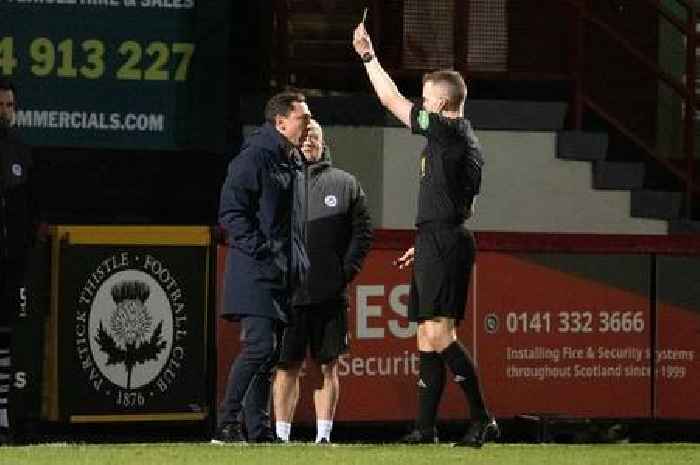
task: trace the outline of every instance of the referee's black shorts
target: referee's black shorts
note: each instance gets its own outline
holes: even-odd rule
[[[336,359],[348,350],[347,301],[331,301],[323,303],[304,306],[294,306],[290,318],[290,325],[286,327],[282,340],[278,366],[283,369],[293,363],[300,363],[306,358],[307,350],[313,360],[320,364],[325,364]]]
[[[429,223],[418,226],[415,245],[415,258],[409,298],[408,313],[409,321],[419,322],[439,317],[449,317],[459,322],[463,319],[472,267],[475,259],[476,247],[473,234],[461,224],[457,225],[442,223]]]

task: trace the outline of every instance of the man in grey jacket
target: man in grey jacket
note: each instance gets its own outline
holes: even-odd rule
[[[277,436],[285,441],[289,440],[292,420],[299,396],[299,380],[302,364],[308,352],[322,373],[323,384],[313,392],[317,422],[316,443],[329,442],[334,415],[339,395],[338,357],[348,349],[347,326],[347,286],[359,271],[371,245],[372,236],[371,223],[362,188],[354,176],[331,165],[328,147],[324,146],[322,129],[316,121],[311,120],[306,138],[302,146],[307,165],[307,195],[306,248],[309,255],[310,267],[307,281],[295,291],[290,325],[286,330],[282,341],[281,354],[273,390]]]

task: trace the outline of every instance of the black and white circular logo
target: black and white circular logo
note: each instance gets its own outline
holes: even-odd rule
[[[336,206],[338,201],[336,196],[332,194],[325,196],[324,202],[326,206],[331,207],[331,208]]]
[[[122,252],[103,261],[84,283],[79,299],[75,324],[76,346],[80,364],[94,390],[114,399],[115,404],[121,407],[144,407],[152,397],[166,393],[179,374],[185,355],[185,350],[179,340],[186,332],[184,312],[183,293],[175,278],[162,260],[148,254],[141,255]]]

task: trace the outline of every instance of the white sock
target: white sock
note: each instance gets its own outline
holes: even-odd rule
[[[287,422],[280,421],[276,421],[275,425],[276,427],[276,433],[279,438],[285,442],[289,442],[291,430],[291,423]]]
[[[333,420],[317,420],[317,436],[315,442],[318,443],[323,439],[330,442],[330,436],[333,424]]]

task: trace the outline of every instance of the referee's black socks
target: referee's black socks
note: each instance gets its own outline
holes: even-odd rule
[[[474,364],[469,354],[465,349],[458,341],[454,341],[441,352],[440,355],[454,375],[454,380],[461,388],[465,394],[470,408],[471,418],[474,420],[482,420],[488,417],[488,415],[482,395],[480,385]]]
[[[419,351],[419,369],[418,392],[418,415],[416,421],[416,428],[421,431],[426,432],[432,432],[436,422],[437,411],[444,388],[446,376],[446,371],[443,359],[438,352],[429,352]]]

